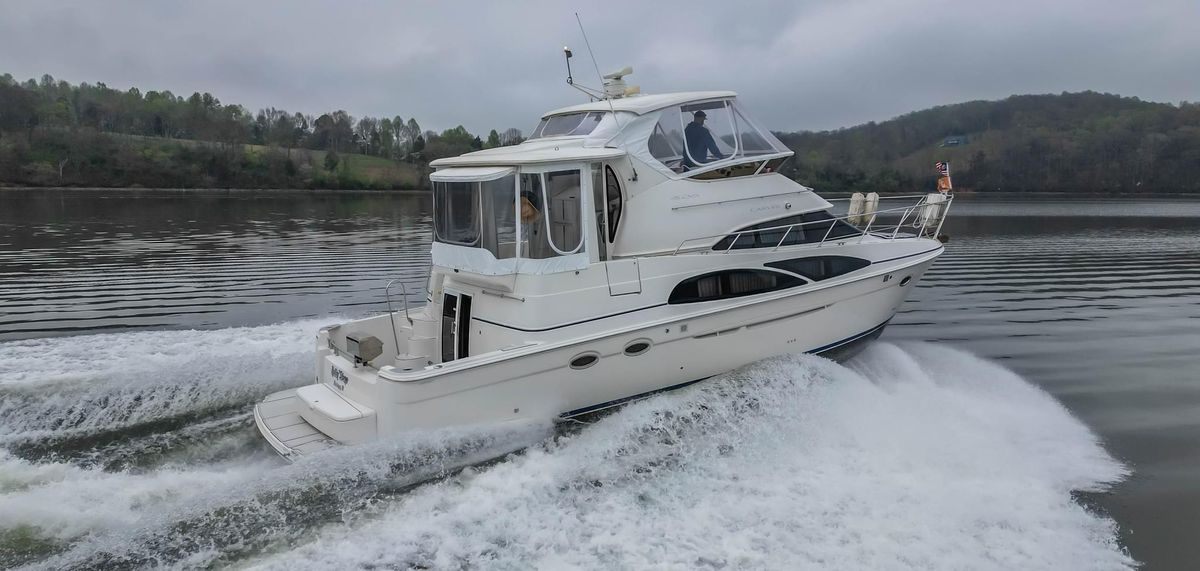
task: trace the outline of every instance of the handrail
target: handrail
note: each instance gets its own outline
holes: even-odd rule
[[[401,355],[399,343],[398,335],[394,320],[395,316],[395,312],[393,311],[390,296],[390,289],[395,282],[399,281],[399,278],[389,280],[385,287],[385,298],[388,306],[389,320],[393,333],[394,342],[397,356]],[[414,327],[413,319],[410,317],[407,298],[407,290],[404,282],[399,282],[402,289],[405,316],[410,325],[410,329]]]
[[[878,195],[879,200],[915,199],[928,197],[928,194],[916,194],[912,195]],[[843,197],[841,198],[825,198],[826,202],[843,201],[847,201],[852,200],[852,197]]]
[[[900,230],[908,222],[910,217],[928,207],[935,205],[944,209],[939,218],[937,228],[934,232],[934,237],[939,233],[954,195],[947,195],[945,202],[937,203],[928,202],[929,195],[907,195],[888,198],[895,199],[903,198],[918,199],[915,204],[860,213],[856,216],[869,216],[868,225],[859,232],[860,243],[871,231],[871,227],[881,214],[900,213],[900,221],[892,229],[889,236],[882,236],[888,239],[898,239]],[[688,243],[732,237],[731,243],[721,253],[727,253],[731,251],[743,234],[768,232],[787,229],[773,249],[781,247],[794,228],[818,224],[829,224],[826,233],[817,244],[822,245],[828,240],[836,221],[846,221],[854,215],[846,215],[820,220],[768,227],[728,232],[720,234],[685,239],[672,251],[671,255],[678,255]],[[918,231],[920,236],[926,236],[929,217],[918,214],[915,220],[911,223]],[[876,236],[881,232],[887,232],[888,225],[876,230]]]

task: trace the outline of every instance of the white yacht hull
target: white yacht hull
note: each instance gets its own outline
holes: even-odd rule
[[[829,287],[781,292],[750,303],[743,299],[701,315],[661,319],[562,340],[547,340],[429,367],[421,374],[383,374],[367,366],[355,366],[347,357],[327,348],[327,336],[318,341],[318,384],[273,394],[254,409],[258,427],[276,451],[288,458],[339,443],[355,444],[414,430],[447,426],[575,416],[614,406],[645,395],[684,386],[764,358],[787,353],[833,354],[877,337],[939,253],[939,249]],[[582,355],[595,355],[594,363],[582,369],[569,366]],[[627,347],[643,342],[649,347],[638,355],[627,354]]]

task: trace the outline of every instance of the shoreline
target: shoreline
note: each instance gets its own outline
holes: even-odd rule
[[[30,194],[40,192],[79,192],[83,193],[104,192],[114,192],[136,194],[196,194],[200,195],[265,194],[380,194],[431,195],[430,189],[382,189],[290,188],[164,188],[142,187],[88,187],[66,186],[0,186],[0,193],[8,192]],[[1012,199],[1027,199],[1031,198],[1063,200],[1075,198],[1096,199],[1200,199],[1200,193],[1188,192],[1123,193],[1119,192],[1066,192],[1056,191],[1034,192],[1003,191],[977,192],[955,192],[955,198],[966,200],[981,198]],[[823,192],[815,190],[822,197],[840,199],[849,198],[853,192]],[[878,193],[882,197],[906,196],[925,193],[917,191],[896,193]]]
[[[77,187],[73,186],[53,187],[21,186],[0,186],[0,192],[19,192],[28,193],[45,191],[50,192],[76,191],[83,192],[111,192],[157,194],[208,194],[212,195],[229,194],[250,194],[254,193],[271,194],[296,194],[305,193],[318,194],[357,193],[380,194],[390,193],[401,194],[430,194],[430,190],[422,189],[346,189],[324,188],[313,189],[299,188],[164,188],[142,187]]]

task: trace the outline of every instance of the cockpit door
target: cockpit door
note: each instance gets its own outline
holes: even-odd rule
[[[471,315],[471,296],[445,289],[443,297],[441,333],[441,362],[448,362],[469,356],[469,330]]]

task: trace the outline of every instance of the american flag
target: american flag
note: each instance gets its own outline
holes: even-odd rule
[[[937,162],[935,166],[936,169],[941,176],[949,176],[949,162]]]

